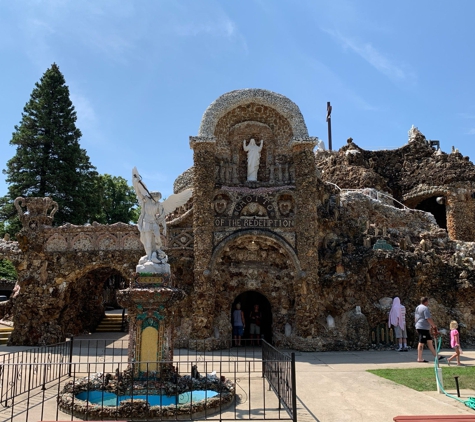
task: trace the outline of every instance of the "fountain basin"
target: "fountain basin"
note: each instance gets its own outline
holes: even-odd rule
[[[215,375],[193,378],[189,375],[177,376],[172,382],[153,377],[147,379],[137,380],[132,377],[133,371],[131,367],[122,373],[97,373],[85,378],[73,380],[65,384],[58,397],[58,406],[61,411],[86,420],[105,420],[109,419],[140,420],[148,419],[173,420],[193,417],[193,419],[212,415],[224,410],[233,404],[235,399],[235,385],[228,380],[222,380]]]
[[[186,392],[173,396],[153,394],[116,395],[115,393],[100,391],[96,391],[82,392],[76,395],[76,399],[103,406],[110,406],[114,407],[119,406],[122,401],[127,400],[144,400],[148,402],[150,406],[157,406],[180,405],[195,403],[199,402],[203,400],[208,400],[218,395],[218,392],[211,390],[193,390],[195,391]]]

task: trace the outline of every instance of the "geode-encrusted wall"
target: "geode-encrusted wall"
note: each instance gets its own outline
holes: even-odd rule
[[[360,349],[370,347],[373,341],[370,333],[386,322],[392,296],[399,296],[406,306],[409,335],[413,339],[412,314],[421,296],[429,296],[432,313],[439,327],[447,329],[452,318],[459,321],[463,341],[475,343],[475,166],[457,151],[447,154],[436,148],[415,128],[411,129],[408,145],[392,151],[364,151],[351,140],[340,151],[312,151],[318,139],[310,137],[298,107],[285,97],[265,90],[250,89],[230,92],[220,97],[205,111],[197,137],[190,138],[195,165],[178,177],[174,185],[175,193],[192,186],[193,200],[168,217],[167,239],[163,239],[171,266],[174,285],[187,293],[186,299],[169,313],[176,326],[175,346],[184,346],[196,338],[204,348],[226,347],[232,331],[231,312],[234,303],[247,297],[260,298],[266,305],[268,328],[274,344],[304,350]],[[0,306],[0,313],[12,313],[15,326],[12,344],[37,344],[58,341],[67,333],[93,329],[102,313],[99,297],[105,277],[115,274],[131,281],[138,257],[143,254],[136,227],[126,225],[53,228],[34,220],[25,222],[17,242],[0,242],[0,256],[11,260],[19,271],[18,291],[7,305]],[[251,139],[263,144],[256,181],[247,181],[247,156],[242,145]],[[52,206],[50,201],[39,198],[34,205]]]
[[[137,227],[119,223],[109,226],[96,224],[88,226],[74,226],[69,224],[55,228],[37,221],[40,216],[46,215],[47,209],[41,209],[37,203],[44,198],[28,198],[23,201],[28,205],[36,202],[35,206],[22,215],[23,229],[17,234],[18,242],[3,242],[1,256],[10,259],[14,264],[18,273],[18,279],[14,294],[10,300],[14,330],[11,336],[10,345],[27,345],[52,344],[64,340],[67,335],[73,335],[93,331],[104,315],[103,300],[104,283],[112,275],[119,275],[126,281],[130,280],[135,270],[135,265],[142,252]],[[52,215],[49,221],[42,222],[52,224]]]
[[[449,154],[433,147],[416,128],[410,135],[409,143],[397,150],[366,151],[356,145],[350,137],[346,146],[335,152],[320,152],[316,154],[316,161],[324,181],[334,183],[343,189],[358,189],[370,187],[386,193],[410,207],[415,208],[425,200],[432,198],[440,198],[440,205],[434,204],[433,208],[440,207],[442,213],[446,214],[447,229],[451,239],[475,241],[475,233],[475,167],[468,157],[464,157],[456,150]]]

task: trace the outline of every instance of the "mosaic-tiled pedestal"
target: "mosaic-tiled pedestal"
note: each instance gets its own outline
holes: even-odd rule
[[[129,364],[133,364],[135,377],[140,378],[154,377],[167,378],[173,371],[172,361],[173,357],[173,329],[172,306],[185,298],[185,293],[180,289],[171,286],[171,274],[137,273],[135,279],[129,288],[118,292],[118,298],[119,304],[128,310],[129,326],[129,348],[128,352]]]

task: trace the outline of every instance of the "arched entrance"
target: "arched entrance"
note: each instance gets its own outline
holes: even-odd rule
[[[444,197],[433,196],[422,201],[415,207],[416,209],[432,213],[439,227],[444,228],[442,229],[447,229],[447,222],[445,201]],[[441,198],[439,201],[436,199]]]
[[[114,310],[116,301],[115,296],[116,290],[125,287],[127,283],[123,274],[115,268],[107,267],[98,267],[90,270],[73,282],[68,283],[67,288],[64,293],[64,305],[60,311],[59,320],[64,330],[64,333],[76,335],[86,332],[93,332],[104,317],[106,308]]]
[[[122,275],[118,274],[113,274],[107,278],[104,283],[103,296],[103,303],[105,310],[121,309],[121,307],[117,301],[117,291],[126,287],[127,281]]]
[[[259,310],[261,313],[262,318],[261,323],[261,338],[266,340],[267,342],[272,343],[272,308],[270,303],[264,295],[256,291],[247,291],[238,295],[233,302],[231,312],[234,310],[237,303],[241,303],[241,308],[244,313],[245,321],[245,329],[243,339],[251,339],[249,317],[255,305],[259,305]],[[247,345],[248,341],[244,343]]]

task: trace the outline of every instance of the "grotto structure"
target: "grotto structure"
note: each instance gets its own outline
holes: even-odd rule
[[[309,136],[303,117],[297,105],[284,96],[262,89],[247,89],[228,92],[212,103],[203,115],[198,134],[189,138],[195,164],[175,179],[175,194],[192,187],[194,196],[167,218],[167,237],[162,239],[173,274],[173,285],[186,292],[186,299],[174,308],[175,346],[186,346],[190,340],[200,340],[208,349],[227,347],[232,334],[231,313],[238,301],[247,316],[255,303],[261,306],[263,337],[274,344],[301,350],[356,350],[391,341],[386,327],[391,298],[398,295],[406,306],[409,336],[414,334],[411,315],[421,296],[429,296],[431,311],[440,328],[448,328],[450,320],[457,319],[467,342],[475,341],[475,175],[475,166],[455,149],[444,154],[436,141],[427,140],[417,128],[411,127],[407,143],[395,150],[365,151],[350,139],[339,151],[314,150],[319,138]],[[18,198],[17,205],[24,225],[16,241],[0,241],[0,257],[12,260],[19,274],[14,296],[0,307],[0,314],[15,324],[10,344],[46,344],[63,340],[65,336],[94,330],[104,313],[101,293],[106,282],[115,274],[125,286],[133,282],[136,262],[143,253],[137,226],[122,224],[53,227],[55,202],[48,198]]]

